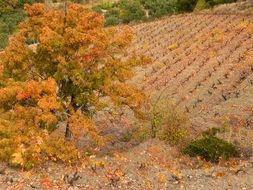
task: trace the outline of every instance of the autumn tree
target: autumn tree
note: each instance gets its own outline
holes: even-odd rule
[[[106,101],[100,102],[102,97],[109,97],[111,103],[118,106],[126,105],[139,114],[145,95],[127,82],[133,75],[132,67],[147,64],[146,58],[127,55],[126,47],[130,44],[133,37],[131,30],[127,27],[117,28],[104,28],[104,18],[83,5],[69,4],[66,10],[46,10],[43,4],[25,5],[25,10],[28,18],[20,26],[18,31],[10,40],[5,52],[1,54],[0,75],[0,107],[1,111],[0,120],[0,159],[8,160],[12,163],[23,166],[27,163],[29,167],[42,160],[43,151],[50,158],[66,161],[77,155],[74,147],[66,140],[75,139],[81,136],[88,135],[97,142],[101,140],[96,127],[91,119],[93,113],[108,106]],[[54,131],[59,127],[60,123],[66,123],[65,139],[54,137]],[[27,44],[32,41],[37,43],[32,47]],[[72,157],[68,153],[71,148]]]

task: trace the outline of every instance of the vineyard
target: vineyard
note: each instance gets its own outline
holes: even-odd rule
[[[244,115],[246,120],[251,116],[253,107],[252,100],[247,97],[252,89],[252,79],[253,64],[252,60],[253,50],[253,16],[198,14],[187,14],[176,16],[154,22],[141,24],[134,27],[137,35],[133,47],[131,51],[149,56],[154,60],[154,64],[150,68],[140,71],[135,80],[140,81],[139,86],[154,97],[162,96],[163,98],[172,99],[176,102],[176,104],[190,114],[193,118],[198,117],[194,121],[192,125],[198,127],[206,127],[216,119],[232,116],[232,114],[240,115]]]
[[[69,4],[69,15],[64,11],[45,9],[41,3],[25,7],[29,17],[20,27],[21,31],[14,34],[4,52],[0,52],[0,71],[0,115],[0,189],[16,190],[37,189],[134,189],[161,190],[165,189],[220,190],[228,189],[239,190],[251,190],[253,186],[253,31],[253,15],[249,12],[223,12],[218,9],[167,16],[158,19],[129,24],[129,26],[104,27],[104,17],[79,4]],[[37,44],[29,45],[29,40],[35,40]],[[191,147],[198,149],[198,154],[192,151]],[[33,27],[37,27],[34,34]]]

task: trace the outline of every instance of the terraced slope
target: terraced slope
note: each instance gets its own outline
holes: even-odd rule
[[[243,120],[252,120],[253,104],[253,91],[252,87],[253,83],[253,15],[244,16],[240,15],[191,14],[184,14],[170,17],[154,22],[140,24],[133,27],[136,33],[136,38],[130,51],[149,56],[153,59],[154,64],[147,69],[138,71],[135,81],[138,85],[154,98],[161,95],[165,98],[169,98],[175,100],[176,104],[191,115],[193,127],[201,127],[205,124],[212,125],[216,125],[227,117],[232,120],[230,117],[238,117],[242,115]]]

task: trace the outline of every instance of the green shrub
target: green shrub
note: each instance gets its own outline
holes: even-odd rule
[[[106,20],[105,25],[105,26],[118,25],[120,22],[120,9],[116,7],[113,8],[109,10],[108,11],[105,15]]]
[[[4,48],[5,47],[6,47],[8,40],[8,35],[5,33],[0,33],[0,52],[2,48],[3,50]]]
[[[117,7],[113,7],[113,8],[107,11],[105,15],[107,17],[113,16],[116,17],[120,17],[120,9]]]
[[[113,8],[114,4],[112,2],[108,1],[101,1],[100,4],[98,4],[92,7],[92,9],[96,12],[102,13],[103,11],[101,10],[109,10]]]
[[[209,3],[206,3],[206,0],[198,0],[198,1],[195,7],[195,10],[202,10],[207,8],[211,8],[210,7]]]
[[[237,157],[239,156],[239,152],[237,148],[231,143],[229,143],[223,140],[213,136],[206,136],[202,138],[191,142],[184,148],[183,153],[188,155],[192,157],[199,156],[207,161],[216,162],[221,158],[226,160],[232,157]]]
[[[116,25],[122,23],[128,23],[133,21],[144,20],[148,18],[155,18],[167,15],[178,13],[191,12],[195,9],[200,10],[213,7],[213,6],[224,3],[231,3],[237,0],[120,0],[114,4],[108,1],[103,1],[99,4],[93,7],[93,10],[102,14],[102,10],[106,10],[105,16],[106,20],[106,26],[112,25]]]
[[[106,10],[107,10],[111,9],[113,6],[113,2],[109,0],[103,0],[100,4],[100,8]]]
[[[178,5],[177,3],[178,9],[180,12],[189,12],[193,11],[197,3],[197,0],[178,0]]]
[[[107,19],[106,25],[115,25],[118,23],[128,23],[134,21],[143,20],[147,19],[146,12],[148,12],[148,17],[152,18],[159,17],[170,14],[174,14],[174,13],[178,12],[178,0],[121,0],[118,2],[113,4],[107,5],[99,4],[93,7],[94,11],[102,13],[102,10],[107,10],[106,14],[105,15],[106,21]]]
[[[114,26],[119,24],[120,22],[119,18],[112,16],[106,18],[105,26]]]
[[[133,142],[137,143],[141,143],[147,140],[152,138],[152,132],[149,126],[147,125],[138,125],[136,129],[132,131],[131,138],[132,141],[133,139]],[[125,138],[126,140],[126,137]]]
[[[1,15],[0,20],[0,49],[4,49],[7,44],[9,34],[10,36],[16,29],[18,24],[25,19],[25,15],[23,11],[24,10],[18,9],[15,11],[6,13]]]
[[[140,3],[138,0],[129,0],[131,1],[125,0],[121,0],[117,3],[108,5],[106,4],[100,4],[93,7],[93,10],[97,12],[102,13],[103,11],[101,10],[105,10],[107,11],[105,14],[106,22],[105,24],[106,26],[115,25],[122,23],[128,23],[132,21],[144,20],[146,18],[145,16],[145,12]]]
[[[177,12],[177,0],[141,0],[141,4],[143,5],[146,10],[148,10],[150,18],[151,17],[159,17],[170,14],[173,14]]]
[[[100,5],[96,5],[92,7],[92,10],[98,13],[102,13],[102,9],[101,9]]]
[[[18,0],[18,4],[20,8],[21,7],[25,5],[23,4],[32,4],[36,2],[40,2],[39,1],[31,0]]]
[[[152,105],[152,109],[145,112],[148,116],[140,125],[136,125],[135,129],[119,140],[124,141],[132,141],[136,143],[140,143],[152,138],[155,138],[166,142],[171,145],[176,145],[182,142],[187,138],[188,132],[185,126],[186,122],[188,121],[188,117],[179,108],[166,98],[160,98]]]
[[[187,131],[185,127],[184,126],[188,119],[184,112],[183,112],[179,109],[173,104],[166,99],[159,99],[159,100],[155,102],[152,112],[151,117],[151,133],[153,138],[157,138],[161,140],[163,140],[173,145],[176,144],[180,143],[187,135]]]
[[[141,6],[140,2],[136,0],[129,1],[127,0],[120,0],[118,5],[121,11],[120,18],[121,18],[123,23],[128,23],[132,21],[136,21],[145,19],[145,12]]]
[[[199,10],[213,7],[213,6],[221,4],[230,3],[236,2],[236,0],[198,0],[196,5],[195,9]]]

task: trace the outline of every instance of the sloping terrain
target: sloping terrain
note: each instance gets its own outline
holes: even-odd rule
[[[222,125],[223,121],[228,121],[231,126],[239,132],[233,136],[233,141],[237,141],[247,150],[245,154],[249,153],[253,146],[253,19],[253,15],[221,14],[185,14],[165,18],[157,21],[144,23],[132,26],[137,35],[129,52],[150,56],[155,63],[145,69],[137,69],[135,78],[131,81],[141,88],[155,100],[158,97],[167,98],[175,101],[178,106],[190,116],[190,128],[197,133],[211,127]],[[237,190],[242,189],[249,190],[253,189],[253,157],[234,163],[230,163],[230,167],[223,167],[209,164],[199,160],[181,156],[175,149],[160,141],[151,140],[130,149],[126,152],[115,154],[101,158],[95,158],[91,156],[89,160],[80,167],[69,167],[50,163],[32,171],[16,171],[1,164],[0,173],[0,189],[131,189],[135,190],[144,189],[202,189],[219,190],[230,189]]]
[[[253,186],[253,160],[251,160],[236,162],[232,162],[222,166],[214,165],[195,159],[191,160],[179,156],[174,149],[163,143],[152,140],[144,143],[139,146],[132,149],[128,152],[122,153],[116,153],[112,156],[101,158],[90,157],[88,161],[76,166],[68,166],[61,164],[49,163],[31,171],[22,171],[7,167],[4,165],[0,165],[0,190],[31,190],[35,189],[44,190],[56,190],[60,189],[69,190],[136,190],[166,190],[170,189],[177,190],[181,189],[190,190],[252,190]]]
[[[213,12],[218,13],[224,14],[225,13],[237,13],[248,14],[252,14],[253,10],[253,1],[249,0],[241,0],[234,3],[221,5],[220,5],[214,8]]]
[[[139,70],[135,80],[142,89],[155,98],[159,96],[165,98],[174,100],[179,107],[189,113],[191,118],[191,126],[196,130],[200,130],[219,125],[227,119],[234,125],[244,121],[243,125],[253,129],[252,122],[253,100],[253,90],[252,86],[253,76],[253,16],[233,15],[199,14],[186,14],[184,15],[173,16],[165,19],[153,22],[140,24],[134,27],[136,34],[134,45],[131,51],[149,56],[154,60],[154,64],[146,70]]]

